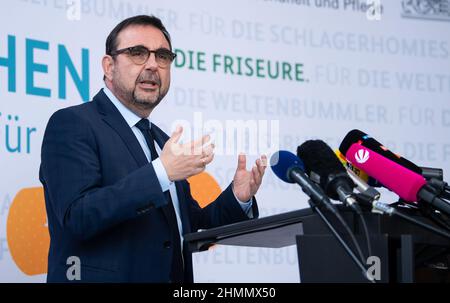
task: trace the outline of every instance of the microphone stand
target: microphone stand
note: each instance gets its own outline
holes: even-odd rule
[[[407,215],[400,211],[384,203],[377,201],[369,202],[363,195],[359,196],[360,201],[372,203],[371,204],[374,210],[390,216],[395,215],[409,222],[420,226],[435,233],[447,238],[450,239],[450,233],[426,223],[419,221],[412,217]]]
[[[364,277],[369,281],[375,284],[375,280],[369,276],[368,277],[367,270],[362,263],[356,256],[350,248],[335,229],[334,228],[331,223],[322,212],[320,209],[312,199],[309,199],[308,202],[313,210],[313,211],[317,212],[319,216],[339,242],[346,252],[351,258],[356,265],[358,267],[359,267]]]

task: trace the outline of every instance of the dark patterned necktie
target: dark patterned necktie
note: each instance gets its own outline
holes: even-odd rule
[[[182,256],[181,249],[181,245],[176,215],[175,211],[169,190],[163,193],[168,203],[163,210],[168,215],[171,226],[175,226],[177,229],[172,231],[172,237],[173,255],[171,267],[171,272],[170,277],[172,282],[179,283],[184,281],[183,261]],[[150,150],[151,156],[151,160],[155,160],[158,156],[155,146],[155,142],[152,130],[150,127],[150,122],[146,119],[142,119],[135,125],[142,133]]]

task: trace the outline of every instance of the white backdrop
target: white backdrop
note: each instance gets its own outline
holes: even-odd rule
[[[355,127],[369,133],[395,151],[422,166],[440,167],[449,172],[450,144],[448,134],[450,123],[450,1],[391,0],[382,2],[381,16],[366,13],[363,0],[298,0],[194,1],[94,0],[90,1],[13,0],[0,2],[0,282],[45,282],[45,260],[48,237],[38,175],[42,137],[49,117],[57,109],[81,103],[92,98],[103,85],[100,61],[104,51],[105,39],[113,27],[124,18],[141,13],[154,14],[161,18],[170,32],[179,57],[172,69],[172,88],[163,102],[151,116],[168,133],[175,120],[193,121],[196,113],[204,120],[279,121],[279,148],[295,151],[296,147],[307,139],[320,137],[336,149],[347,132]],[[293,246],[278,250],[228,247],[223,246],[194,257],[197,281],[298,281],[297,256]],[[262,216],[307,207],[306,198],[297,188],[280,183],[269,170],[257,196]],[[218,155],[206,171],[224,188],[230,183],[236,167],[237,155]],[[267,67],[269,61],[273,70],[277,63],[291,69],[289,75],[269,76]],[[394,196],[386,193],[383,197],[386,202],[393,202]],[[231,69],[224,66],[232,61]],[[253,68],[251,72],[245,62]]]

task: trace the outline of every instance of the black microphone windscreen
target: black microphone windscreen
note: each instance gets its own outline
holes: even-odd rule
[[[339,147],[339,150],[344,156],[353,144],[359,142],[357,141],[361,141],[366,134],[363,132],[357,129],[353,129],[345,136],[341,143]]]
[[[297,156],[302,159],[305,166],[305,170],[312,180],[320,184],[323,189],[326,189],[328,185],[330,175],[334,175],[343,174],[347,175],[346,170],[333,151],[323,140],[308,140],[297,148]]]

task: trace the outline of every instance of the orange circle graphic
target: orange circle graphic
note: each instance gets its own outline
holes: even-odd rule
[[[47,222],[44,195],[42,186],[39,188],[26,188],[18,192],[11,205],[8,216],[6,229],[7,233],[7,241],[12,258],[21,271],[28,275],[35,275],[47,273],[47,260],[50,242],[49,232]]]

